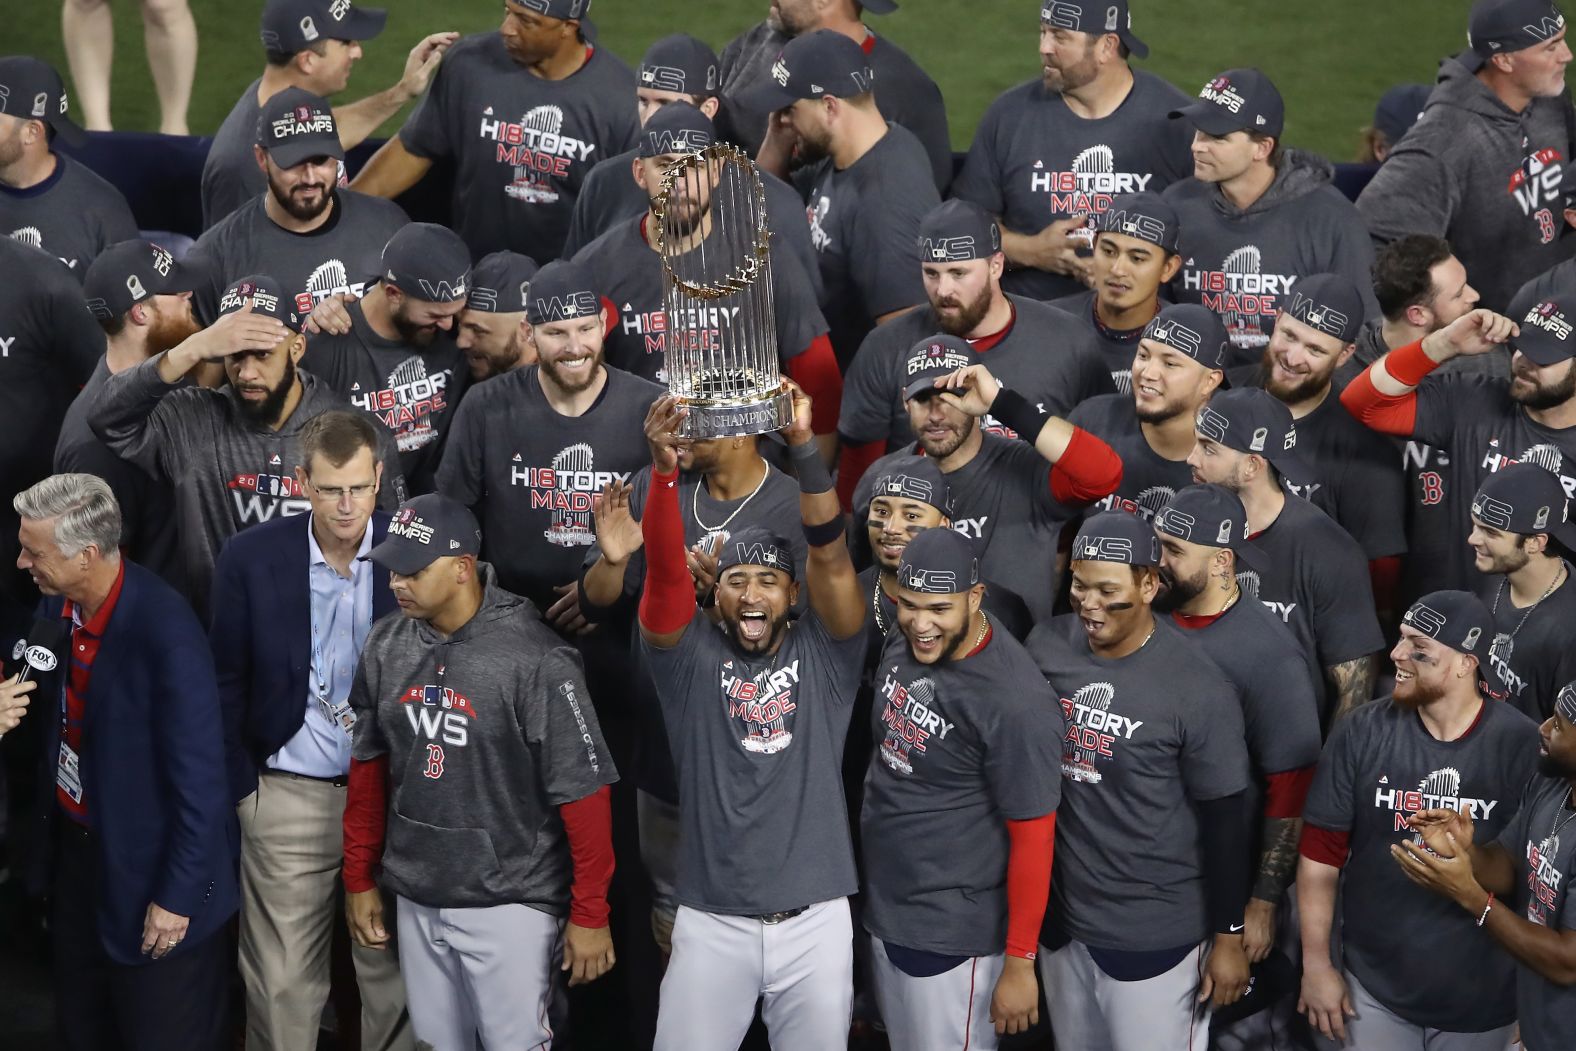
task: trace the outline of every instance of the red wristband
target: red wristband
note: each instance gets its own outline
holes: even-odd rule
[[[1422,341],[1418,340],[1398,348],[1388,353],[1383,360],[1385,371],[1398,382],[1410,387],[1415,387],[1440,364],[1428,356],[1422,348]]]

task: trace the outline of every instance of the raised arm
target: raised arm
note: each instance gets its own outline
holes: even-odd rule
[[[1388,352],[1350,383],[1341,395],[1342,403],[1352,415],[1374,430],[1401,437],[1411,436],[1416,423],[1416,388],[1429,373],[1448,360],[1459,355],[1477,355],[1487,353],[1519,333],[1519,327],[1509,318],[1486,309],[1476,309],[1418,341]]]
[[[792,380],[784,380],[784,386],[792,392],[794,419],[781,429],[800,485],[801,521],[808,548],[807,571],[810,605],[833,638],[847,639],[862,631],[868,609],[844,537],[844,529],[838,499],[830,475],[816,445],[810,397]]]
[[[378,127],[397,113],[403,106],[426,90],[446,51],[459,37],[459,33],[449,31],[434,33],[419,41],[409,53],[401,78],[391,87],[355,102],[333,108],[342,148],[349,151],[375,132]]]
[[[432,166],[433,160],[409,153],[397,135],[388,140],[367,162],[350,184],[351,189],[374,196],[393,198],[406,191],[423,177]]]
[[[638,612],[640,634],[648,644],[658,648],[670,648],[678,644],[692,620],[696,606],[695,595],[685,557],[682,520],[678,499],[678,450],[684,442],[676,433],[688,411],[671,395],[664,395],[651,405],[644,425],[653,460],[651,482],[641,526],[648,565]]]

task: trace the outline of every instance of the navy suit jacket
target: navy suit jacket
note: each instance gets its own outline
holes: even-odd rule
[[[84,701],[83,749],[80,770],[90,823],[95,832],[100,895],[95,904],[102,946],[114,962],[133,965],[150,962],[140,951],[145,917],[149,902],[189,919],[188,933],[172,955],[199,944],[221,927],[237,910],[239,834],[234,808],[227,804],[223,730],[212,658],[201,625],[185,599],[150,571],[126,560],[122,588],[93,664]],[[55,800],[55,771],[63,708],[62,676],[68,665],[62,658],[56,670],[41,678],[37,697],[48,700],[38,823],[41,865],[34,869],[35,889],[47,887],[54,822],[72,820],[59,813]],[[64,602],[58,595],[44,600],[41,617],[59,620]]]
[[[223,712],[231,799],[238,802],[256,789],[259,768],[300,730],[305,718],[311,659],[311,600],[309,578],[309,514],[299,514],[254,525],[229,538],[217,560],[211,597],[212,618],[210,636]],[[374,569],[372,617],[374,621],[397,608],[384,571]],[[370,522],[374,544],[382,540],[391,517],[384,511],[375,511]]]

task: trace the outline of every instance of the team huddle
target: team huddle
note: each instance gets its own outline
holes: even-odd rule
[[[266,65],[215,136],[201,179],[202,235],[146,239],[113,186],[55,145],[81,143],[60,76],[38,58],[0,57],[0,405],[24,437],[0,454],[8,489],[0,727],[14,768],[36,769],[27,880],[47,906],[60,1047],[212,1048],[231,1044],[229,976],[238,971],[248,1048],[314,1048],[330,987],[332,933],[347,924],[365,1048],[529,1049],[577,1039],[567,987],[621,980],[631,1007],[624,1047],[734,1051],[757,1024],[780,1051],[826,1051],[881,1032],[893,1051],[1052,1046],[1071,1051],[1280,1047],[1564,1051],[1576,1037],[1576,582],[1576,232],[1576,133],[1564,15],[1548,0],[1485,0],[1353,201],[1323,158],[1282,144],[1286,106],[1264,70],[1227,69],[1191,97],[1132,63],[1148,55],[1122,0],[1043,0],[1039,78],[1002,94],[955,167],[941,91],[914,61],[861,20],[897,10],[892,0],[772,0],[768,19],[716,52],[687,33],[656,40],[633,71],[596,42],[586,0],[507,0],[499,31],[419,40],[396,85],[354,103],[331,102],[387,16],[342,0],[267,0],[260,25]],[[770,325],[791,418],[767,435],[689,437],[694,404],[669,392],[669,352],[732,346],[738,309],[670,296],[663,273],[676,255],[722,251],[726,195],[672,189],[675,165],[717,143],[749,153],[770,233]],[[430,179],[452,179],[447,223],[412,221],[395,198]],[[346,152],[418,96],[406,124],[351,174]]]

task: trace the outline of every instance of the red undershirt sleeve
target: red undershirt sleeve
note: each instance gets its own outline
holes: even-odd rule
[[[1007,822],[1010,844],[1006,883],[1008,918],[1006,949],[1008,955],[1033,960],[1036,955],[1039,936],[1047,908],[1053,865],[1055,816],[1053,812],[1034,819]]]
[[[1349,851],[1349,832],[1326,829],[1304,822],[1299,844],[1299,853],[1310,860],[1342,869],[1347,862]]]
[[[1342,403],[1352,415],[1369,427],[1382,433],[1405,437],[1411,435],[1415,429],[1417,396],[1415,389],[1400,396],[1390,396],[1379,391],[1372,381],[1370,367],[1353,380],[1340,395]],[[1402,384],[1415,388],[1439,364],[1425,354],[1420,340],[1390,351],[1382,360],[1389,375]]]
[[[859,480],[865,473],[884,453],[886,442],[879,440],[858,444],[843,440],[841,445],[836,486],[841,508],[846,513],[851,513],[854,494]]]
[[[1263,817],[1269,819],[1282,819],[1299,818],[1312,783],[1316,767],[1311,765],[1305,767],[1267,775],[1267,787],[1263,808]]]
[[[653,466],[645,512],[641,523],[648,566],[639,607],[640,624],[654,635],[667,635],[679,631],[689,623],[695,612],[695,591],[684,557],[683,529],[677,493],[678,471],[661,475]]]
[[[377,888],[374,873],[383,852],[386,822],[388,757],[384,755],[371,760],[351,760],[348,777],[346,802],[343,814],[343,865],[342,880],[347,891],[359,893]]]
[[[1082,428],[1075,427],[1065,452],[1053,466],[1050,475],[1050,488],[1054,499],[1065,504],[1082,504],[1103,498],[1116,490],[1123,477],[1123,464],[1118,454],[1105,442]]]
[[[610,789],[604,785],[588,796],[559,806],[559,812],[565,828],[572,861],[570,922],[585,928],[600,928],[608,925],[609,911],[607,895],[615,866],[611,824]]]
[[[839,417],[843,380],[829,336],[824,333],[815,338],[803,352],[786,360],[785,365],[788,376],[802,388],[813,401],[812,430],[817,435],[834,434]]]

